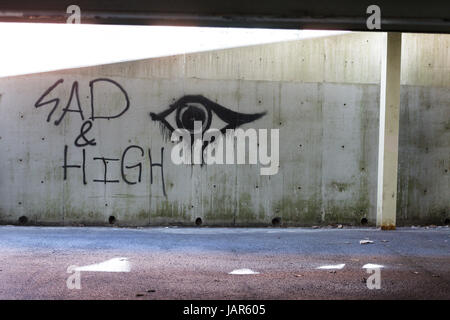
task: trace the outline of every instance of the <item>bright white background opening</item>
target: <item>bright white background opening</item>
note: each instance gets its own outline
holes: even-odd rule
[[[2,40],[2,49],[0,53],[0,77],[40,72],[118,62],[204,51],[285,41],[296,40],[314,37],[326,36],[344,33],[340,31],[292,30],[262,29],[178,27],[142,26],[91,25],[24,23],[0,23],[0,32]]]

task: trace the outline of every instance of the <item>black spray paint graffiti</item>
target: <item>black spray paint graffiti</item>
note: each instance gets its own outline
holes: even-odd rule
[[[93,182],[106,184],[111,183],[121,183],[117,176],[112,176],[108,168],[115,163],[120,166],[120,174],[123,181],[129,185],[134,185],[142,182],[142,178],[144,155],[144,149],[137,145],[130,145],[124,150],[120,159],[115,158],[97,157],[93,157],[92,160],[96,161],[100,160],[103,166],[102,177],[90,180]],[[64,151],[64,164],[62,167],[64,171],[64,180],[67,180],[68,173],[68,169],[80,169],[82,175],[83,183],[85,186],[88,182],[87,172],[86,149],[82,148],[82,159],[81,164],[68,164],[68,146],[65,144]],[[164,173],[164,149],[162,146],[161,151],[161,161],[158,163],[152,159],[151,148],[148,148],[148,154],[150,169],[150,184],[154,183],[154,177],[153,167],[159,167],[161,173],[162,191],[164,196],[167,196],[165,188]],[[131,165],[127,165],[127,161],[126,157],[128,152],[133,149],[140,151],[141,156],[141,160]],[[136,167],[138,170],[137,180],[131,181],[129,177],[127,177],[127,170],[135,169]]]
[[[130,108],[130,100],[128,94],[120,84],[113,80],[105,78],[98,78],[89,82],[90,92],[90,109],[91,113],[90,117],[86,120],[80,100],[79,93],[79,85],[78,81],[74,81],[71,87],[70,94],[66,104],[62,111],[60,117],[53,122],[55,126],[59,126],[68,112],[73,113],[78,113],[82,122],[80,130],[74,141],[74,146],[82,148],[82,160],[81,164],[68,164],[68,146],[64,145],[64,163],[62,167],[64,171],[64,180],[68,180],[68,169],[80,169],[82,174],[83,183],[85,186],[88,182],[87,172],[86,149],[85,147],[97,145],[96,138],[88,136],[93,126],[95,119],[105,119],[109,120],[119,118]],[[111,173],[107,170],[116,163],[120,163],[120,174],[123,181],[131,186],[141,182],[142,178],[143,164],[142,160],[137,163],[128,165],[126,157],[131,150],[138,150],[142,159],[144,156],[144,149],[136,145],[130,145],[123,151],[121,159],[115,158],[108,158],[103,156],[93,157],[92,160],[101,163],[103,167],[102,176],[96,179],[92,179],[92,182],[107,184],[110,183],[118,183],[121,181],[116,177],[110,177]],[[122,93],[125,100],[125,104],[119,113],[112,115],[99,115],[96,113],[95,88],[98,83],[108,84],[113,86],[110,90],[118,89]],[[45,101],[46,97],[52,93],[54,89],[64,82],[64,79],[59,79],[44,92],[35,103],[35,108],[39,108],[48,105],[52,106],[45,121],[50,122],[61,101],[60,97]],[[159,167],[161,171],[162,189],[164,196],[166,196],[163,166],[164,161],[163,157],[165,148],[161,148],[161,163],[156,163],[152,162],[151,150],[149,147],[148,154],[150,165],[150,184],[153,184],[153,167]],[[126,172],[136,168],[138,171],[138,177],[136,181],[131,181]],[[72,104],[77,104],[73,108]]]
[[[214,112],[226,125],[219,130],[223,134],[229,129],[234,129],[244,124],[252,122],[264,116],[267,112],[248,114],[233,111],[218,104],[201,95],[185,95],[171,105],[168,109],[157,114],[152,112],[150,114],[153,121],[159,121],[161,124],[161,129],[163,136],[166,140],[170,140],[170,135],[177,129],[183,129],[188,130],[191,136],[191,146],[194,142],[194,126],[195,122],[201,122],[202,126],[202,135],[211,127]],[[175,111],[175,120],[177,128],[170,124],[167,117]],[[214,136],[210,141],[203,141],[202,151],[207,147],[210,142],[214,142]],[[203,164],[203,152],[200,160]]]
[[[130,101],[127,93],[121,85],[115,81],[107,78],[98,78],[89,82],[90,92],[90,97],[91,117],[82,124],[79,135],[76,138],[74,144],[78,147],[82,147],[90,145],[96,145],[95,138],[91,139],[87,139],[86,135],[91,129],[93,125],[93,121],[96,119],[107,119],[107,120],[119,118],[130,108]],[[101,82],[111,84],[121,91],[125,99],[126,103],[121,112],[115,115],[97,115],[95,112],[95,85]],[[58,126],[62,121],[68,112],[79,114],[82,121],[86,120],[85,119],[79,96],[79,86],[78,81],[74,81],[72,85],[69,97],[65,107],[62,109],[62,113],[58,119],[54,121],[54,125]],[[41,107],[54,104],[48,115],[46,121],[50,122],[53,115],[57,109],[61,101],[58,97],[47,101],[43,101],[57,86],[64,82],[64,79],[59,79],[42,94],[35,104],[36,109]],[[74,98],[76,102],[76,108],[71,110],[71,108]],[[83,141],[79,142],[81,138]]]
[[[90,140],[85,136],[89,131],[92,127],[92,123],[91,121],[87,121],[83,123],[80,129],[80,133],[79,134],[75,140],[75,146],[80,147],[89,146],[87,145],[92,145],[92,146],[96,145],[95,138]],[[84,142],[79,142],[80,138],[84,140]]]
[[[79,114],[82,121],[80,130],[74,141],[75,146],[82,148],[82,164],[68,164],[68,146],[64,145],[64,163],[62,167],[64,171],[64,180],[67,180],[67,169],[81,169],[83,184],[87,185],[86,168],[86,147],[97,145],[96,139],[88,135],[92,128],[95,119],[105,119],[109,120],[121,117],[130,108],[130,100],[127,93],[121,85],[113,80],[104,78],[98,78],[89,82],[90,94],[91,115],[86,121],[80,101],[79,94],[79,85],[77,81],[73,82],[67,102],[59,118],[53,122],[58,127],[68,112]],[[175,111],[176,128],[187,130],[194,135],[194,121],[202,121],[203,132],[210,129],[214,112],[226,125],[220,130],[223,135],[227,129],[234,129],[242,125],[256,120],[264,116],[267,112],[251,114],[239,113],[226,108],[200,95],[185,95],[164,111],[158,114],[150,113],[152,120],[160,122],[167,135],[172,133],[175,129],[166,118]],[[144,157],[144,149],[136,145],[130,145],[124,151],[121,158],[109,158],[102,156],[93,157],[92,161],[101,161],[103,168],[103,174],[101,178],[93,179],[92,182],[107,184],[121,182],[117,177],[109,177],[108,168],[115,163],[120,163],[120,172],[123,181],[130,185],[141,183],[143,166],[142,160],[129,166],[125,159],[128,152],[132,150],[139,151],[141,157]],[[95,84],[99,82],[105,82],[114,86],[122,92],[126,102],[120,113],[113,115],[96,115],[95,110]],[[45,121],[50,122],[61,101],[59,97],[45,101],[46,97],[59,85],[65,81],[60,78],[42,94],[35,104],[36,109],[48,105],[53,105]],[[161,162],[153,164],[150,147],[148,153],[150,165],[150,183],[153,184],[153,167],[160,167],[162,179],[162,190],[166,197],[163,166],[164,148],[161,148]],[[126,174],[126,170],[138,169],[138,177],[136,181],[131,181]],[[71,108],[74,101],[76,102],[76,108]],[[207,141],[202,148],[207,146]]]
[[[166,119],[171,113],[175,112],[175,120],[178,129],[187,129],[192,135],[194,132],[194,121],[202,121],[202,129],[203,133],[210,129],[214,112],[220,119],[227,124],[220,130],[223,135],[227,129],[234,129],[244,124],[252,122],[264,116],[266,112],[250,114],[241,113],[233,111],[218,104],[201,95],[186,95],[181,98],[171,105],[168,109],[157,114],[152,112],[150,114],[152,120],[159,121],[163,126],[163,132],[166,138],[176,129]]]

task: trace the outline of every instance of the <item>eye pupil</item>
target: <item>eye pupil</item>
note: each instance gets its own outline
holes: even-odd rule
[[[204,110],[195,106],[188,106],[186,110],[183,113],[181,117],[181,122],[184,128],[191,131],[194,130],[194,122],[197,121],[201,121],[203,125],[204,124],[206,120],[206,114]]]

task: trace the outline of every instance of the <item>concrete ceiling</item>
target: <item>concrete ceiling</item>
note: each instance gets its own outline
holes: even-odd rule
[[[352,0],[316,0],[312,1],[286,0],[261,0],[257,1],[241,0],[214,1],[208,0],[167,0],[163,1],[115,0],[43,0],[39,1],[21,0],[0,0],[0,22],[44,22],[65,23],[67,18],[66,8],[70,5],[77,4],[81,9],[81,23],[110,24],[145,25],[202,26],[313,29],[367,31],[366,20],[369,15],[365,12],[369,5],[376,4],[381,8],[382,31],[450,33],[450,5],[448,0],[429,0],[425,1],[399,0],[394,1],[382,0]]]

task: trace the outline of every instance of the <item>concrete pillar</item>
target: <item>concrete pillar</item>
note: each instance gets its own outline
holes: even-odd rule
[[[397,178],[398,160],[399,120],[400,96],[401,44],[401,33],[388,32],[383,35],[383,45],[380,90],[380,112],[378,166],[377,221],[377,226],[385,230],[394,230],[396,225]]]

